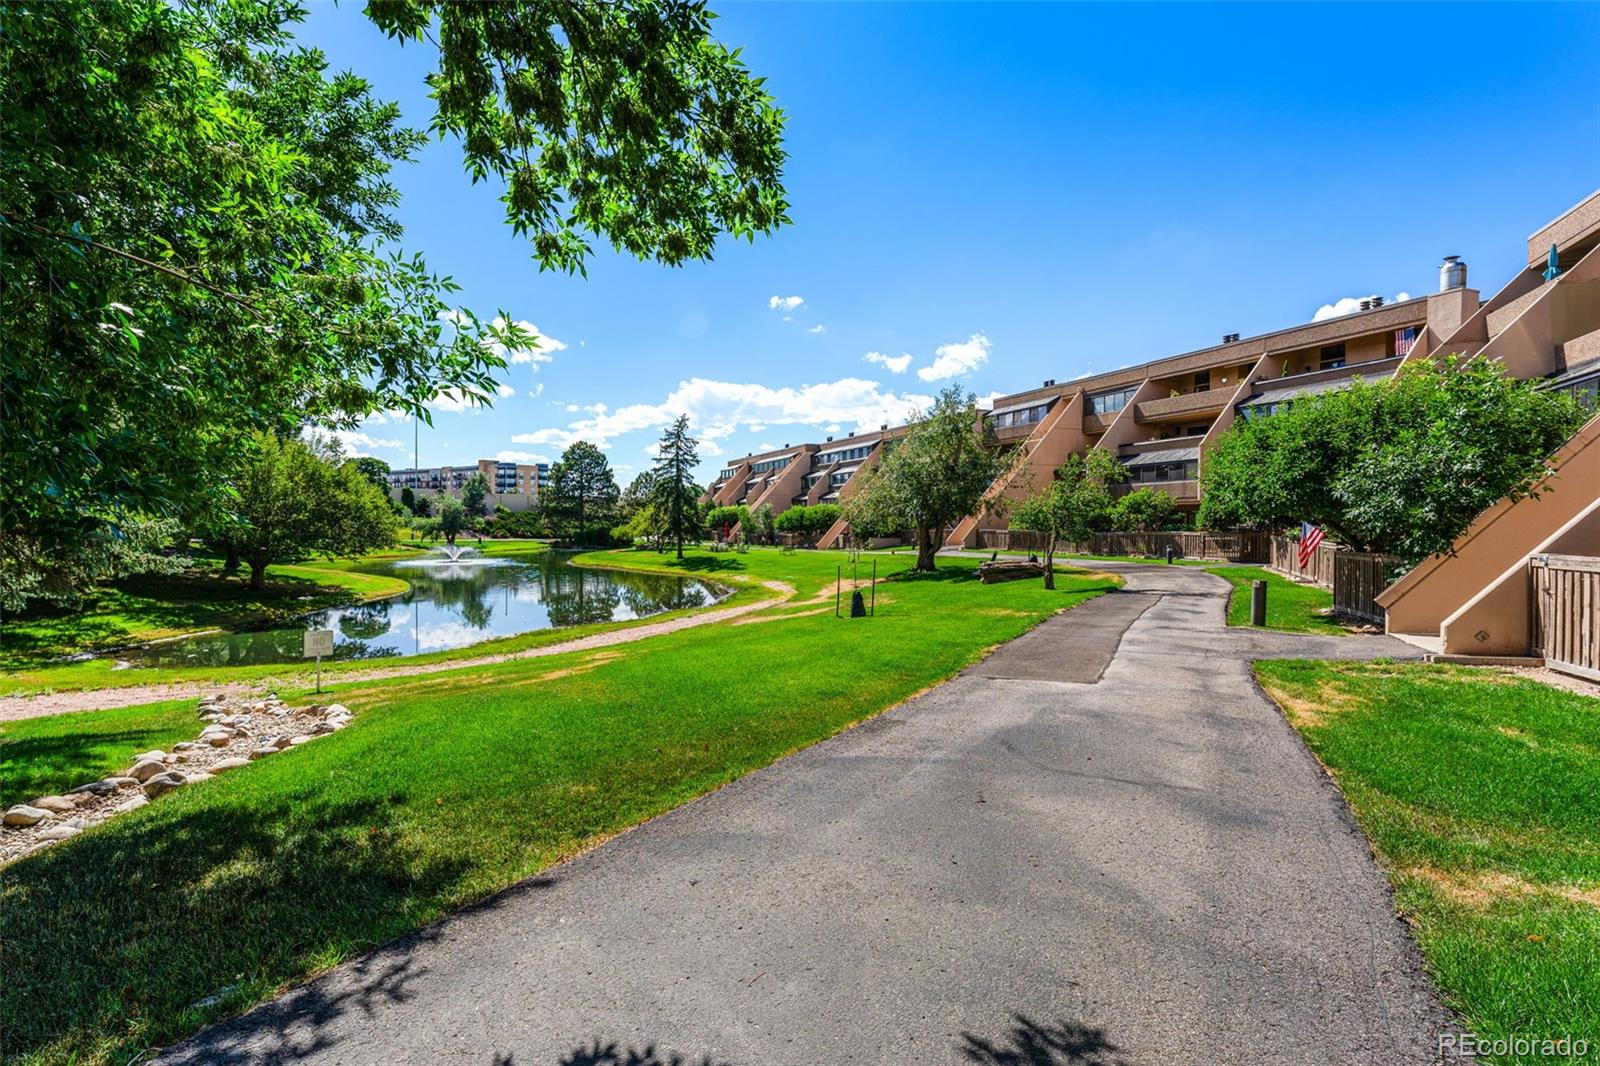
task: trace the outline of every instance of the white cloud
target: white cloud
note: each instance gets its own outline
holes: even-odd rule
[[[515,325],[535,336],[536,340],[532,347],[510,348],[505,344],[489,339],[484,340],[484,346],[512,364],[535,364],[553,362],[553,353],[568,348],[567,344],[553,337],[546,335],[533,323],[527,320],[516,320]],[[457,310],[446,310],[439,315],[440,320],[458,327],[469,319],[465,312]],[[512,321],[498,314],[492,321],[492,328],[503,329]]]
[[[514,324],[535,335],[537,340],[533,347],[522,347],[511,349],[497,342],[488,342],[486,346],[512,364],[533,364],[536,372],[538,368],[536,364],[553,362],[555,352],[566,350],[568,345],[560,340],[545,334],[532,322],[525,320],[519,320]],[[494,320],[494,326],[502,328],[507,325],[507,320],[497,316]]]
[[[983,333],[973,333],[966,342],[940,345],[935,351],[935,360],[929,365],[918,369],[917,376],[924,381],[936,381],[955,377],[976,369],[988,361],[991,342]]]
[[[1311,321],[1315,322],[1343,316],[1360,310],[1360,304],[1362,300],[1370,300],[1376,298],[1376,294],[1363,297],[1348,297],[1342,298],[1330,304],[1324,304],[1315,313]],[[1402,302],[1411,298],[1407,292],[1401,292],[1390,298],[1386,298],[1387,302]]]
[[[804,305],[804,298],[798,295],[786,296],[773,295],[769,299],[769,309],[776,310],[793,311]]]
[[[513,436],[512,443],[564,447],[581,438],[602,447],[617,437],[662,426],[686,412],[702,442],[718,440],[753,426],[852,424],[862,433],[883,423],[897,424],[906,421],[913,412],[931,406],[932,397],[905,392],[883,391],[875,381],[853,378],[796,387],[779,387],[693,378],[682,382],[659,404],[634,404],[594,413],[562,427],[551,427]]]
[[[496,390],[498,397],[503,398],[508,398],[516,394],[516,390],[511,386],[504,384],[498,384]]]
[[[719,457],[725,454],[724,450],[720,445],[713,441],[700,441],[698,448],[699,452],[702,456],[711,457]]]
[[[822,335],[827,333],[827,330],[825,326],[820,323],[809,328],[807,332],[813,334]]]
[[[913,360],[913,356],[907,352],[897,356],[890,356],[884,353],[874,351],[866,353],[863,357],[863,361],[870,363],[881,365],[893,373],[898,374],[905,372]]]
[[[524,451],[507,449],[497,452],[494,457],[497,461],[529,464],[550,461],[548,456]]]
[[[975,404],[980,410],[992,410],[997,399],[1006,394],[996,391],[992,391],[985,395],[976,397]]]
[[[346,456],[356,457],[373,455],[375,451],[383,450],[395,452],[404,448],[399,440],[375,438],[360,430],[343,429],[339,430],[323,431],[338,441]]]
[[[481,406],[468,391],[456,389],[447,389],[437,393],[426,405],[436,411],[450,413],[462,413],[470,410],[476,412]]]

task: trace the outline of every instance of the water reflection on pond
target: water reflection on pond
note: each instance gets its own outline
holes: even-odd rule
[[[230,665],[300,661],[305,628],[334,629],[336,660],[379,659],[459,648],[491,639],[543,629],[625,620],[709,604],[719,597],[719,589],[698,579],[574,567],[565,554],[550,552],[508,557],[466,557],[456,562],[433,556],[374,566],[372,572],[397,574],[412,584],[404,596],[378,603],[319,611],[292,625],[267,630],[196,637],[119,654],[133,666]]]

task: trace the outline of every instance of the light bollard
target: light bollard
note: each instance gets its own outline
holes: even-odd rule
[[[1252,581],[1251,592],[1251,618],[1250,625],[1258,627],[1265,627],[1267,618],[1267,581],[1258,579]]]

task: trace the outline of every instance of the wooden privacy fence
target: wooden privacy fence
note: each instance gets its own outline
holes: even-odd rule
[[[1333,563],[1332,589],[1335,613],[1380,626],[1385,624],[1385,612],[1376,602],[1376,597],[1389,583],[1389,575],[1399,560],[1390,555],[1339,550],[1332,553]]]
[[[1398,558],[1387,554],[1356,552],[1325,541],[1319,545],[1305,567],[1299,566],[1298,541],[1287,537],[1271,537],[1269,568],[1293,579],[1314,584],[1332,591],[1336,613],[1371,624],[1384,625],[1385,615],[1374,599],[1388,584],[1399,562]]]
[[[1251,531],[1173,531],[1169,532],[1117,532],[1097,534],[1086,541],[1059,545],[1062,552],[1092,555],[1122,555],[1164,558],[1168,546],[1173,547],[1176,557],[1259,563],[1267,561],[1267,534]],[[979,546],[984,550],[999,550],[1043,552],[1045,536],[1029,530],[979,530]]]
[[[1334,580],[1334,567],[1333,556],[1340,546],[1326,541],[1319,545],[1306,567],[1300,567],[1298,556],[1299,541],[1282,535],[1270,537],[1269,559],[1268,567],[1293,579],[1312,583],[1324,588],[1332,589]]]
[[[1568,555],[1535,555],[1530,560],[1533,606],[1533,644],[1535,653],[1543,656],[1549,667],[1600,682],[1600,558]]]

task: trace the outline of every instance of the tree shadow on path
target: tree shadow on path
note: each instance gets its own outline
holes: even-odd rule
[[[1132,1060],[1117,1054],[1119,1047],[1110,1041],[1104,1029],[1065,1020],[1052,1024],[1043,1024],[1023,1014],[1015,1013],[1008,1033],[998,1040],[990,1040],[970,1032],[963,1032],[960,1050],[966,1059],[983,1066],[1132,1066]]]

